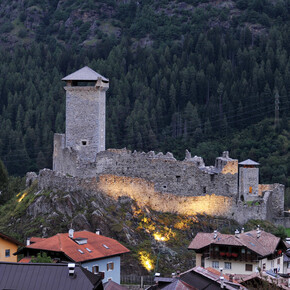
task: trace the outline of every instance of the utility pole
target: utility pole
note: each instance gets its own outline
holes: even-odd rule
[[[280,104],[279,98],[279,94],[277,90],[276,89],[275,96],[275,120],[274,125],[276,130],[279,124],[279,102]]]

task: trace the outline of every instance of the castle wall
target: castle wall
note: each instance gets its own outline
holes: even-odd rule
[[[77,170],[78,156],[77,152],[71,148],[65,148],[65,134],[54,134],[54,141],[53,162],[53,170],[59,172],[73,176],[77,175]]]
[[[263,198],[259,198],[255,201],[244,202],[239,200],[236,203],[234,198],[229,196],[223,196],[212,194],[206,194],[198,196],[188,196],[170,193],[165,191],[161,192],[156,190],[154,183],[142,178],[138,177],[120,176],[112,174],[101,174],[96,177],[85,178],[68,176],[48,169],[40,170],[38,185],[40,189],[44,189],[57,190],[67,192],[80,192],[80,194],[87,192],[92,194],[95,192],[102,192],[117,200],[120,196],[127,196],[135,200],[141,208],[148,206],[157,211],[192,215],[199,214],[205,214],[215,216],[219,216],[235,220],[242,224],[251,219],[257,219],[268,220],[280,224],[286,223],[282,217],[279,219],[282,203],[275,205],[274,200],[283,193],[283,188],[280,184],[271,186],[273,191],[267,191],[263,193]]]
[[[179,196],[168,193],[162,193],[154,190],[154,184],[141,178],[124,177],[113,175],[102,175],[98,178],[92,178],[84,179],[76,177],[69,177],[59,173],[46,169],[45,169],[40,172],[39,179],[39,189],[53,189],[68,192],[76,191],[83,192],[103,192],[115,199],[121,196],[128,196],[135,200],[140,207],[148,206],[157,211],[170,212],[193,215],[206,213],[205,214],[221,216],[228,216],[231,214],[232,202],[231,198],[223,196],[210,195],[186,197],[187,196]]]
[[[86,171],[80,167],[77,176],[84,177],[91,177],[98,176],[102,174],[111,174],[121,176],[127,176],[141,178],[150,181],[154,184],[154,190],[159,192],[170,193],[177,195],[192,196],[204,196],[208,194],[212,195],[233,196],[237,196],[237,174],[225,173],[221,173],[210,174],[206,171],[198,167],[196,163],[188,161],[176,161],[170,153],[166,155],[160,154],[154,154],[154,152],[144,153],[131,152],[125,149],[122,153],[108,150],[97,154],[96,158],[96,162],[86,165]]]

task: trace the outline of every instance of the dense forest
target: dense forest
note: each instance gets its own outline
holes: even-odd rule
[[[104,0],[100,2],[71,0],[67,1],[45,1],[31,0],[24,3],[16,1],[2,1],[0,27],[0,157],[11,175],[22,176],[28,171],[36,171],[45,167],[51,167],[53,138],[55,132],[64,132],[65,118],[65,94],[61,78],[86,65],[110,79],[110,88],[107,94],[107,147],[119,148],[124,147],[139,150],[172,151],[177,158],[183,159],[185,148],[198,155],[203,156],[207,164],[213,164],[215,158],[224,150],[229,150],[231,157],[242,160],[250,158],[261,163],[261,182],[278,182],[290,186],[289,126],[290,104],[290,1],[251,0],[227,1],[124,1]]]

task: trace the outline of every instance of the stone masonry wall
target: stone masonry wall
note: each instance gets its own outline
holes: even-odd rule
[[[108,150],[96,154],[96,162],[84,165],[84,168],[80,167],[77,176],[86,178],[89,177],[96,177],[103,174],[111,174],[121,176],[127,176],[141,178],[150,181],[154,184],[154,190],[159,192],[170,193],[178,195],[191,196],[203,196],[208,194],[212,194],[224,196],[237,196],[237,174],[219,172],[209,174],[205,168],[200,168],[195,162],[189,161],[176,161],[170,152],[164,155],[162,153],[156,154],[154,152],[144,153],[131,152],[127,150],[118,153]]]
[[[139,153],[124,149],[110,149],[97,153],[94,162],[84,162],[82,149],[63,148],[63,136],[56,134],[55,139],[58,168],[54,167],[55,173],[46,181],[40,175],[41,186],[58,188],[66,191],[66,185],[71,190],[100,190],[113,197],[122,196],[129,196],[137,201],[141,205],[147,205],[157,210],[184,213],[188,214],[203,213],[211,215],[219,215],[234,219],[242,223],[252,218],[273,220],[274,217],[283,216],[284,202],[284,187],[278,184],[270,185],[256,185],[259,192],[252,201],[241,201],[238,196],[238,161],[225,156],[217,158],[216,166],[205,166],[202,158],[196,156],[192,158],[187,150],[185,161],[177,161],[171,153],[164,154],[151,152],[147,153]]]
[[[90,87],[75,87],[65,86],[66,94],[66,147],[76,148],[81,147],[87,148],[87,161],[94,161],[95,153],[105,150],[105,91],[94,86]]]
[[[205,167],[203,162],[196,162],[191,160],[201,160],[196,158],[177,161],[170,152],[165,155],[161,153],[155,154],[154,152],[144,153],[132,152],[126,149],[120,150],[108,150],[97,153],[95,158],[95,162],[85,162],[82,153],[82,147],[78,150],[70,148],[63,149],[57,140],[55,144],[55,149],[54,157],[56,156],[58,160],[54,161],[54,170],[61,173],[84,178],[97,177],[103,174],[112,174],[120,176],[127,176],[141,178],[153,182],[155,191],[162,192],[167,192],[179,195],[190,196],[200,196],[210,194],[226,196],[237,196],[237,160],[231,161],[225,165],[223,171],[213,171]]]
[[[206,214],[214,216],[220,216],[236,220],[240,223],[244,223],[251,219],[265,219],[276,222],[279,215],[276,208],[272,206],[276,196],[273,192],[276,187],[274,186],[272,191],[268,191],[264,192],[263,197],[254,202],[247,202],[237,201],[236,203],[234,198],[226,196],[218,196],[214,194],[210,195],[208,194],[200,196],[182,196],[166,192],[160,192],[155,190],[154,183],[139,177],[130,177],[107,174],[101,174],[97,177],[85,178],[74,177],[66,175],[46,169],[40,171],[38,184],[40,189],[60,190],[66,192],[78,192],[81,194],[87,192],[101,192],[115,199],[122,196],[127,196],[135,200],[141,208],[148,206],[153,209],[159,211],[193,215],[198,214]],[[276,190],[281,192],[281,188],[279,184]],[[281,224],[280,219],[277,223]]]
[[[153,209],[159,211],[193,215],[206,213],[210,215],[225,216],[230,216],[232,207],[232,199],[224,196],[209,195],[188,197],[184,196],[179,196],[168,193],[162,193],[154,190],[154,184],[141,178],[124,177],[112,175],[102,175],[98,178],[90,178],[84,179],[76,177],[69,177],[59,173],[44,168],[39,175],[39,189],[52,189],[68,192],[78,191],[81,193],[86,191],[95,192],[101,191],[115,199],[121,196],[127,196],[135,200],[140,207],[148,206]]]

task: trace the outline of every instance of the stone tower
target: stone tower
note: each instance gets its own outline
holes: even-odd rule
[[[259,181],[259,169],[256,167],[260,164],[250,159],[244,161],[239,163],[240,167],[239,168],[239,196],[242,201],[250,201],[255,199],[258,197]]]
[[[86,66],[79,70],[61,79],[67,83],[64,88],[66,92],[66,125],[65,134],[55,134],[54,143],[53,169],[65,173],[72,172],[69,168],[70,159],[75,158],[70,154],[69,158],[66,151],[61,151],[67,149],[76,153],[75,157],[78,161],[85,162],[94,162],[97,153],[105,150],[105,124],[106,102],[106,92],[109,87],[109,80]]]

